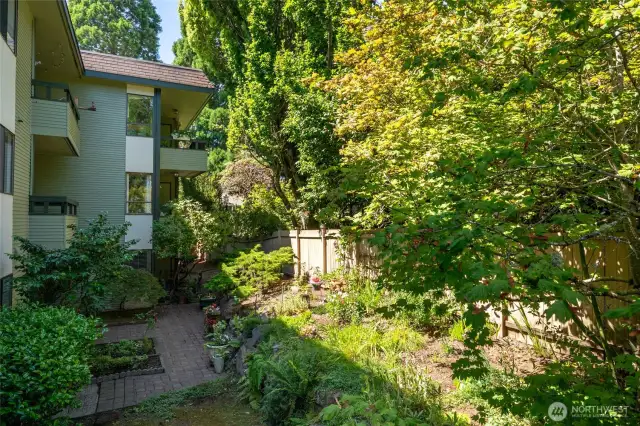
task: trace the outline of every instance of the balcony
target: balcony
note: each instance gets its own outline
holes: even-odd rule
[[[62,249],[68,247],[68,242],[73,234],[73,230],[69,228],[69,225],[77,225],[77,209],[78,203],[66,197],[54,196],[31,196],[29,200],[29,239],[34,243],[39,244],[49,249]]]
[[[80,144],[79,114],[77,107],[67,84],[47,82],[32,80],[32,109],[31,132],[34,136],[35,150],[37,154],[42,153],[71,156],[79,156]]]
[[[209,143],[205,141],[183,139],[167,138],[161,139],[160,160],[160,169],[164,172],[170,172],[185,177],[190,177],[195,176],[207,171],[208,148]]]

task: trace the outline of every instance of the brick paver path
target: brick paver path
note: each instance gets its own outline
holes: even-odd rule
[[[158,308],[159,316],[156,328],[147,334],[153,338],[156,346],[156,352],[160,354],[165,373],[159,374],[120,378],[89,386],[83,390],[79,396],[83,403],[83,407],[70,411],[68,415],[74,418],[135,405],[152,396],[170,391],[192,386],[221,377],[213,371],[204,348],[203,325],[203,314],[196,304],[162,306]],[[118,341],[124,339],[142,339],[146,328],[144,324],[112,326],[103,338],[99,343]]]

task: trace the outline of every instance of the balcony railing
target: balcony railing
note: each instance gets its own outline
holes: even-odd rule
[[[198,150],[205,151],[209,146],[209,142],[201,140],[189,140],[177,139],[169,137],[161,137],[161,147],[164,148],[181,149]]]
[[[36,80],[32,80],[32,98],[37,99],[47,100],[61,102],[68,102],[70,105],[77,122],[80,118],[76,103],[71,93],[68,85],[63,83],[47,82]]]
[[[76,216],[78,203],[70,198],[62,196],[30,196],[29,201],[29,215],[57,215]]]

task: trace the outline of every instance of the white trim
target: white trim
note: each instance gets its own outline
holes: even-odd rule
[[[134,94],[146,96],[154,96],[154,89],[153,87],[143,86],[137,85],[127,84],[127,93],[130,94]]]

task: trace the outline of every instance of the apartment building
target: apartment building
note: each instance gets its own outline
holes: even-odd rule
[[[200,70],[80,50],[76,40],[65,0],[0,0],[0,115],[0,301],[3,306],[12,304],[11,284],[14,268],[8,254],[14,249],[13,236],[22,236],[50,248],[65,248],[71,231],[67,225],[76,224],[81,227],[104,211],[112,223],[131,222],[127,240],[139,240],[134,247],[142,252],[137,261],[140,266],[150,268],[152,259],[151,230],[153,220],[159,219],[161,206],[177,196],[179,176],[196,176],[207,170],[207,143],[175,137],[177,131],[187,129],[213,94],[214,87]]]

